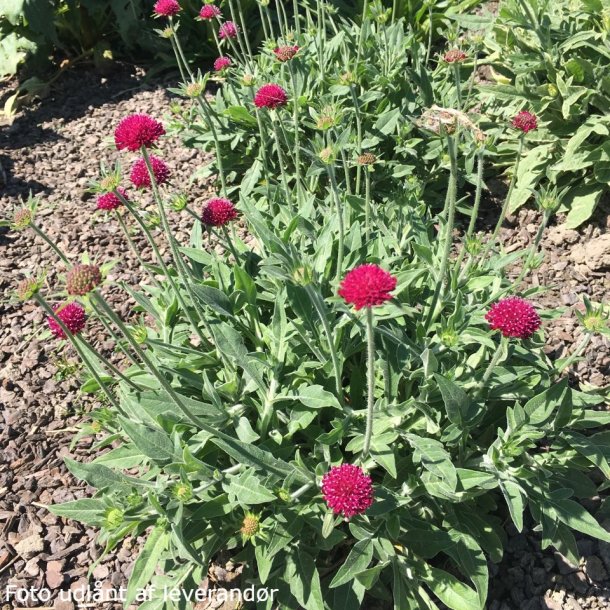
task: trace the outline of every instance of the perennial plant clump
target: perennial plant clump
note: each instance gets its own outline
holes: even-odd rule
[[[74,265],[55,243],[52,249],[67,270],[66,291],[83,299],[54,311],[46,302],[41,279],[25,279],[18,289],[20,299],[34,298],[52,320],[64,316],[69,340],[90,376],[83,387],[102,403],[92,414],[102,454],[87,462],[65,461],[71,472],[97,489],[96,496],[49,507],[55,513],[100,528],[100,541],[109,552],[126,536],[147,538],[127,586],[126,606],[136,601],[136,592],[150,583],[158,595],[141,606],[145,610],[177,610],[177,605],[159,595],[166,584],[195,590],[207,577],[209,564],[228,554],[241,566],[241,584],[277,589],[277,598],[256,604],[264,610],[332,610],[368,607],[374,598],[387,608],[484,610],[489,586],[489,563],[503,561],[507,522],[520,532],[539,532],[542,548],[555,547],[572,562],[579,562],[574,530],[610,542],[596,509],[586,510],[580,500],[600,491],[592,472],[608,477],[608,418],[602,389],[568,383],[565,373],[582,355],[593,333],[608,333],[607,308],[585,300],[585,314],[576,314],[585,338],[568,357],[554,362],[544,351],[545,336],[561,310],[540,308],[538,296],[545,288],[525,285],[529,272],[540,262],[539,241],[564,192],[546,183],[535,191],[542,218],[536,239],[523,251],[506,251],[499,231],[516,197],[532,149],[536,150],[539,106],[521,113],[512,105],[489,114],[479,98],[476,46],[439,54],[435,35],[457,41],[456,19],[430,17],[424,32],[417,14],[403,20],[396,9],[365,1],[357,24],[323,1],[304,12],[260,2],[262,48],[235,2],[227,3],[233,21],[217,22],[219,9],[208,3],[199,11],[222,59],[230,45],[231,67],[221,78],[195,73],[180,47],[180,22],[189,17],[186,3],[167,32],[184,81],[177,90],[186,100],[162,125],[156,118],[125,118],[116,129],[117,148],[142,155],[126,173],[119,167],[93,187],[107,208],[123,206],[108,222],[118,222],[142,263],[142,283],[124,288],[142,322],[128,326],[103,296],[112,276],[87,261]],[[169,167],[147,150],[166,132],[214,154],[196,178],[208,178],[217,193],[198,210],[198,199],[169,181]],[[488,181],[505,164],[508,169],[507,194],[491,234],[476,234],[476,224]],[[81,335],[85,305],[126,358],[120,368],[103,357]],[[173,231],[172,216],[182,213],[194,220],[188,242]],[[129,232],[139,231],[155,259],[144,261]],[[166,250],[161,251],[150,218],[155,214]],[[127,199],[120,184],[127,178],[138,190]],[[52,243],[33,219],[26,228]],[[204,93],[210,77],[219,85],[213,97]],[[497,142],[506,142],[507,152],[497,164]]]

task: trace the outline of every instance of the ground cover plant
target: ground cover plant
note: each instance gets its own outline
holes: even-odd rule
[[[99,212],[113,214],[129,238],[129,226],[147,235],[157,257],[154,265],[142,263],[151,280],[140,287],[122,287],[136,300],[143,323],[126,324],[104,300],[111,261],[70,260],[54,245],[66,279],[61,287],[46,287],[41,277],[26,278],[18,291],[21,298],[35,298],[48,314],[50,334],[73,345],[90,373],[84,389],[98,393],[103,404],[86,431],[100,434],[98,447],[110,450],[90,463],[66,462],[72,472],[99,490],[95,497],[52,507],[53,512],[100,527],[100,542],[111,550],[125,535],[150,531],[127,590],[128,603],[146,583],[197,588],[219,550],[244,563],[243,583],[278,589],[280,608],[357,608],[370,596],[396,608],[484,608],[487,593],[488,563],[503,556],[504,521],[541,530],[543,547],[554,546],[572,560],[577,556],[572,529],[609,541],[610,536],[577,500],[595,495],[597,487],[582,473],[595,469],[608,476],[608,434],[595,430],[609,423],[602,396],[569,386],[562,374],[580,355],[587,341],[568,359],[553,363],[543,354],[544,331],[560,310],[538,311],[531,301],[542,288],[520,291],[524,275],[536,264],[538,239],[528,251],[505,254],[497,237],[516,186],[513,179],[492,235],[483,243],[473,231],[482,196],[484,166],[500,135],[525,152],[538,131],[538,117],[525,107],[493,122],[466,110],[474,106],[473,63],[467,47],[450,46],[439,53],[385,5],[365,3],[362,29],[321,2],[306,6],[294,22],[282,11],[264,27],[269,41],[257,54],[235,5],[204,5],[199,18],[218,32],[217,93],[212,101],[203,95],[210,77],[192,73],[178,39],[179,4],[170,0],[155,4],[186,80],[179,92],[193,100],[192,109],[165,122],[141,113],[123,118],[113,137],[125,170],[106,171],[96,186]],[[194,211],[184,185],[176,185],[153,146],[169,130],[182,135],[186,144],[206,147],[217,155],[202,171],[216,176],[217,195]],[[86,341],[87,317],[99,318],[126,358],[120,370]],[[561,202],[561,193],[543,182],[535,200],[544,214],[539,234]],[[604,308],[587,302],[581,322],[588,334],[607,331]],[[169,214],[193,215],[190,244],[179,243],[168,227]],[[45,240],[33,201],[13,216],[14,229],[32,229]],[[172,260],[163,257],[149,231],[151,222],[161,222]],[[157,599],[142,602],[141,608],[185,607],[185,602]],[[521,260],[522,271],[515,281],[506,279],[506,267]],[[210,241],[223,243],[223,255],[207,247]],[[259,599],[257,607],[274,607],[272,599]],[[156,216],[144,212],[152,202]]]
[[[496,83],[485,88],[490,94],[488,110],[517,108],[526,102],[540,117],[540,129],[535,144],[524,158],[517,171],[518,178],[511,206],[512,212],[531,199],[534,189],[542,182],[549,182],[565,190],[561,211],[568,211],[566,223],[568,228],[577,227],[589,219],[600,201],[608,195],[610,183],[610,149],[607,144],[610,88],[610,6],[598,0],[574,3],[564,2],[553,3],[524,0],[504,3],[484,43],[486,52],[480,63],[491,65]],[[513,160],[515,149],[507,142],[497,150],[501,158]]]

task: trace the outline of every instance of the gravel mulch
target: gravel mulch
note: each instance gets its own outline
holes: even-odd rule
[[[86,436],[70,449],[75,430],[87,419],[86,412],[100,406],[79,391],[79,381],[71,374],[76,360],[71,352],[61,353],[41,335],[45,319],[36,305],[12,302],[11,293],[24,272],[35,271],[46,263],[49,287],[57,286],[62,270],[47,245],[29,231],[16,233],[0,229],[0,316],[0,442],[3,448],[0,458],[0,591],[9,583],[19,587],[48,587],[54,591],[82,586],[89,566],[100,556],[93,529],[55,517],[39,505],[62,502],[86,496],[92,491],[73,479],[61,461],[67,455],[87,457],[95,439]],[[5,176],[0,172],[0,209],[6,212],[31,191],[43,197],[37,220],[75,262],[86,251],[95,262],[117,261],[110,278],[138,285],[138,263],[127,247],[115,220],[93,212],[94,202],[87,190],[89,181],[98,177],[100,160],[111,166],[118,156],[108,139],[119,119],[131,112],[145,112],[158,116],[169,113],[171,100],[162,83],[146,84],[139,74],[121,72],[108,79],[81,71],[66,74],[52,96],[10,125],[0,125],[0,160]],[[489,610],[584,610],[610,607],[610,545],[580,537],[581,566],[571,566],[554,550],[541,551],[535,533],[518,534],[508,528],[510,538],[505,560],[493,568]],[[571,232],[558,225],[551,226],[543,241],[544,262],[528,281],[551,286],[549,291],[536,301],[543,307],[563,306],[567,309],[547,333],[549,354],[562,358],[580,341],[578,324],[572,310],[583,292],[597,301],[610,299],[610,233],[601,213],[596,222]],[[193,171],[207,161],[202,153],[180,147],[177,141],[165,140],[160,150],[171,169],[175,184],[187,190],[192,207],[197,210],[210,187],[200,182],[189,183]],[[116,588],[124,584],[137,554],[138,540],[127,539],[98,566],[92,576],[106,588]],[[569,371],[574,380],[600,386],[608,384],[610,361],[607,339],[595,338],[585,353],[585,360]],[[531,243],[537,228],[537,215],[526,209],[508,221],[502,237],[510,250]],[[126,317],[132,305],[117,289],[106,289],[109,300]],[[175,214],[173,218],[180,239],[187,240],[191,219]],[[87,336],[105,351],[113,348],[100,329],[92,328]],[[56,600],[43,605],[70,610],[72,604]],[[137,241],[145,257],[149,255],[142,241]],[[592,499],[592,509],[599,505],[599,499]],[[19,604],[30,608],[42,604]]]

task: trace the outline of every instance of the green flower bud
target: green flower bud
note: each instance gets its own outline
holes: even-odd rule
[[[119,508],[109,508],[106,512],[104,519],[104,527],[111,530],[117,529],[123,523],[124,519],[124,512]]]

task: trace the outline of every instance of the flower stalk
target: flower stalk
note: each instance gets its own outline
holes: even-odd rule
[[[365,460],[368,456],[370,447],[373,429],[374,411],[374,407],[375,399],[374,395],[375,379],[375,354],[374,325],[373,312],[371,307],[366,307],[366,327],[367,349],[367,405],[366,426],[363,449],[361,456],[361,460]]]

